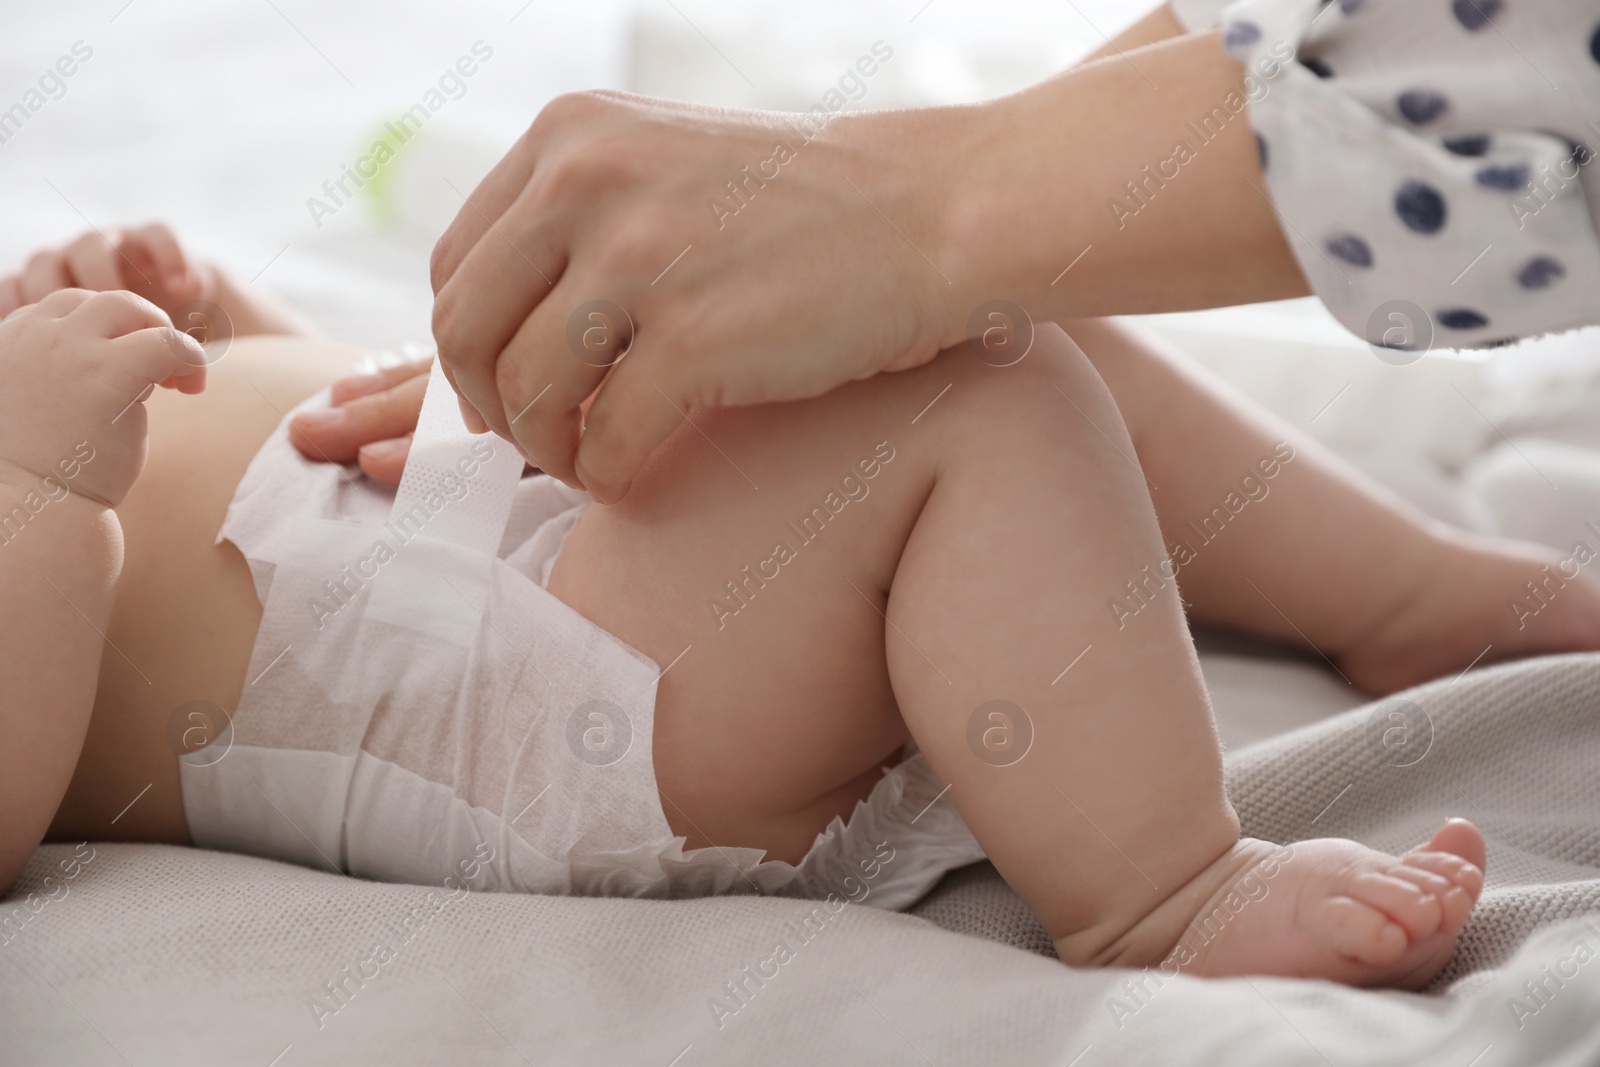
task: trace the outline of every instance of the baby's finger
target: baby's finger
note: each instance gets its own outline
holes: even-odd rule
[[[41,316],[47,318],[60,319],[75,311],[96,294],[77,288],[63,288],[52,292],[34,305]]]
[[[157,326],[138,330],[115,338],[111,343],[120,358],[130,365],[134,377],[146,386],[158,384],[187,393],[203,392],[206,379],[206,355],[200,344],[191,337],[168,326]]]
[[[173,232],[164,224],[158,222],[128,230],[123,238],[123,250],[142,252],[146,261],[153,264],[160,277],[159,281],[171,290],[180,291],[191,279],[192,269],[184,250]]]
[[[107,291],[125,288],[115,261],[118,257],[116,248],[111,241],[97,232],[91,232],[83,235],[66,247],[64,254],[72,285],[89,290]]]
[[[84,323],[98,336],[110,339],[145,330],[162,328],[171,329],[171,322],[167,314],[149,300],[125,290],[117,289],[111,291],[95,293],[91,295],[65,316]],[[205,356],[196,344],[195,349],[200,353],[194,361],[203,365]],[[165,379],[165,374],[150,380],[159,381]]]
[[[432,364],[432,356],[426,358],[380,369],[376,371],[352,374],[336,379],[331,388],[331,400],[334,405],[342,405],[353,399],[389,389],[403,382],[428,372]]]
[[[362,446],[407,435],[415,430],[427,385],[427,375],[417,375],[387,390],[353,399],[340,406],[304,411],[295,416],[291,424],[291,437],[303,454],[310,458],[345,464],[356,460]]]
[[[174,374],[160,383],[161,387],[175,390],[182,394],[191,395],[202,393],[206,389],[207,379],[204,365],[194,372],[187,372],[182,375]]]
[[[10,275],[0,279],[0,320],[12,312],[25,305],[20,277],[16,275]]]
[[[26,303],[37,303],[54,291],[72,287],[66,268],[64,257],[58,251],[46,250],[35,253],[28,261],[21,276],[22,293]]]

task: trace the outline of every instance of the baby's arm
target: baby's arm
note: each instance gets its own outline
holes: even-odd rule
[[[9,891],[45,833],[72,776],[93,705],[103,638],[123,557],[120,526],[112,509],[124,498],[143,465],[146,451],[146,414],[140,401],[157,382],[191,393],[204,388],[204,353],[172,330],[164,312],[128,292],[98,293],[64,289],[8,316],[0,325],[0,602],[6,617],[0,629],[0,896]]]
[[[102,641],[122,560],[121,530],[113,510],[56,487],[25,471],[9,466],[0,469],[0,605],[5,605],[7,620],[0,643],[0,826],[0,894],[8,892],[47,829],[65,793],[85,737],[95,692]]]

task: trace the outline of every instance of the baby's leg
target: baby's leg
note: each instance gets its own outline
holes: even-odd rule
[[[1433,521],[1344,462],[1302,431],[1261,409],[1163,346],[1114,321],[1091,320],[1071,324],[1068,330],[1112,390],[1137,452],[1192,617],[1311,647],[1331,658],[1352,682],[1372,692],[1389,692],[1482,662],[1518,655],[1600,648],[1600,585],[1585,577],[1562,584],[1561,594],[1526,624],[1513,605],[1529,599],[1526,584],[1550,581],[1542,569],[1558,556],[1542,546],[1470,535]],[[1287,442],[1295,458],[1281,463],[1273,449]],[[1137,612],[1142,601],[1124,591],[1119,603]]]
[[[1177,598],[1161,597],[1123,631],[1105,603],[1162,552],[1159,530],[1114,402],[1088,362],[1057,329],[1045,328],[1027,360],[1000,370],[957,348],[924,368],[853,384],[812,402],[701,413],[660,452],[621,505],[591,508],[560,555],[551,590],[667,667],[658,692],[654,758],[668,822],[694,844],[748,845],[797,861],[832,815],[848,815],[910,730],[986,851],[1073,962],[1154,963],[1169,951],[1202,905],[1271,854],[1271,845],[1239,841],[1204,690]],[[1200,971],[1310,973],[1353,981],[1398,980],[1443,964],[1475,891],[1347,842],[1302,845],[1280,874],[1282,891],[1235,926],[1228,952],[1194,964]],[[1031,743],[1013,763],[984,742],[995,700],[1009,702],[1011,728],[1032,731]],[[1475,871],[1445,855],[1423,861],[1468,882]],[[1440,846],[1471,854],[1475,832],[1463,827]],[[1376,895],[1350,883],[1363,869],[1382,882]],[[1295,926],[1297,900],[1310,918]]]

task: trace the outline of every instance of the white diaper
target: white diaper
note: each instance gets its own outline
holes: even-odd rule
[[[244,474],[217,539],[234,542],[248,560],[264,611],[243,693],[226,735],[181,759],[182,799],[195,845],[262,855],[382,881],[442,884],[470,873],[472,888],[537,893],[669,897],[748,892],[847,898],[894,910],[915,902],[948,870],[984,857],[929,765],[912,747],[845,821],[834,819],[798,865],[763,860],[763,850],[723,847],[686,850],[663,816],[652,763],[652,723],[659,666],[559,601],[545,589],[557,552],[591,499],[544,475],[522,478],[523,461],[506,441],[464,431],[452,391],[435,366],[408,466],[398,492],[369,481],[354,468],[305,461],[280,425]],[[326,406],[326,391],[299,406]]]

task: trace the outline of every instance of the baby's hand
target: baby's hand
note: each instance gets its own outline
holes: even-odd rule
[[[147,449],[145,399],[157,384],[196,394],[205,388],[205,353],[192,338],[173,329],[167,315],[148,301],[125,291],[94,293],[65,288],[8,315],[0,325],[0,479],[34,490],[42,479],[108,507],[120,505],[142,469]]]
[[[189,257],[167,225],[155,222],[141,227],[88,232],[62,247],[34,252],[20,272],[0,279],[0,318],[23,306],[37,303],[51,293],[69,288],[99,291],[128,290],[150,301],[171,316],[179,313],[184,304],[194,301],[218,302],[220,283],[218,272],[212,265]],[[193,322],[184,321],[178,327],[192,333]],[[201,341],[216,339],[201,335]]]

